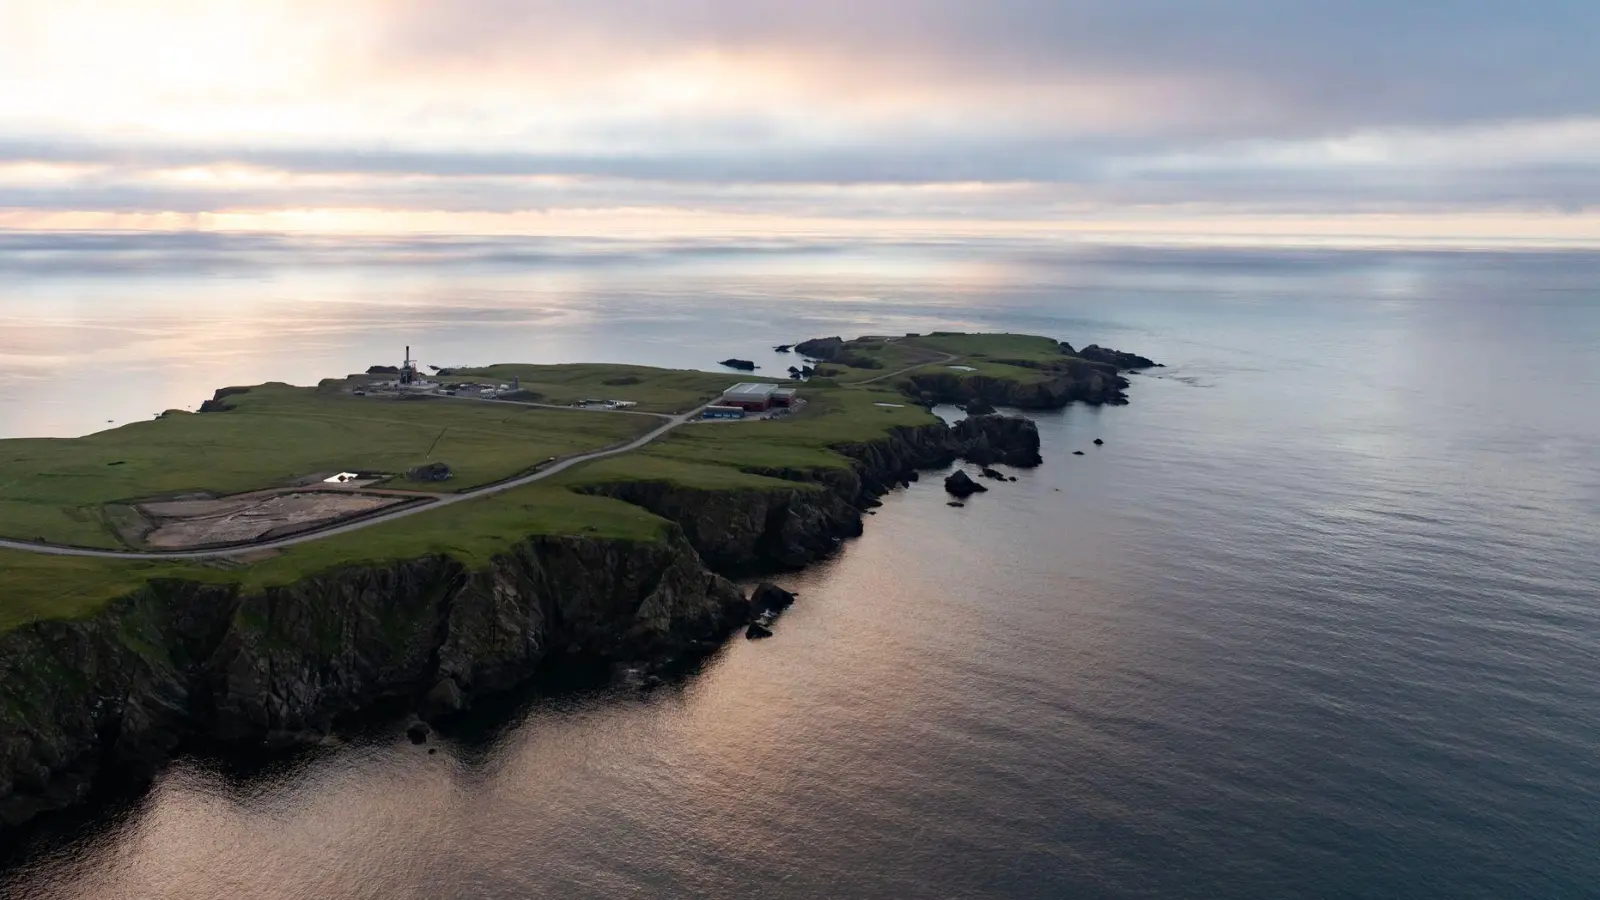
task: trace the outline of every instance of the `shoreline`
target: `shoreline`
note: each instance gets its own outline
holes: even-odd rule
[[[31,692],[36,737],[55,732],[27,752],[13,740],[0,741],[1,831],[90,798],[101,771],[115,769],[121,779],[146,780],[187,744],[293,747],[322,741],[339,722],[365,714],[393,715],[410,707],[426,720],[463,712],[476,700],[513,690],[568,656],[658,667],[689,662],[713,651],[751,619],[748,598],[727,579],[792,571],[832,554],[863,529],[864,510],[919,471],[945,467],[964,455],[956,429],[941,423],[850,448],[857,463],[847,477],[815,482],[816,472],[784,472],[795,488],[756,499],[737,492],[684,489],[662,484],[617,493],[673,522],[664,540],[655,543],[609,538],[530,536],[483,573],[441,556],[385,566],[358,567],[249,597],[234,587],[178,582],[156,583],[82,622],[40,621],[0,636],[0,658],[8,704]],[[1024,450],[1037,451],[1037,430],[1012,427]]]
[[[837,552],[846,539],[860,535],[877,497],[957,461],[1030,467],[1040,464],[1038,429],[1030,419],[981,413],[958,422],[884,426],[877,437],[828,445],[847,465],[741,465],[757,486],[706,486],[659,476],[593,480],[570,486],[574,495],[620,501],[662,523],[652,537],[527,531],[479,565],[442,553],[336,566],[285,584],[248,589],[243,584],[157,577],[81,619],[42,618],[0,635],[0,764],[0,833],[91,797],[104,772],[131,781],[147,780],[187,745],[291,748],[321,741],[341,722],[413,711],[422,722],[462,714],[477,701],[516,689],[549,668],[579,659],[660,668],[702,659],[757,617],[750,599],[729,580],[796,570]],[[1072,391],[1035,388],[1022,392],[1035,408],[1062,408],[1077,399]],[[912,402],[942,400],[965,382],[961,378],[905,391]],[[1093,371],[1106,402],[1118,402],[1126,380],[1105,378],[1103,366]],[[1002,379],[974,380],[968,403],[985,401]],[[682,415],[624,448],[598,452],[615,456],[681,424]],[[589,459],[587,455],[538,474],[540,478]],[[499,493],[517,485],[514,479],[485,488]]]

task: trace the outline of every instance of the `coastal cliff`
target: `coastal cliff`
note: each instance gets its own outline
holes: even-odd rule
[[[447,712],[526,680],[546,661],[568,653],[625,659],[678,654],[702,641],[719,639],[746,618],[746,600],[732,583],[705,568],[679,532],[657,542],[567,537],[530,537],[478,572],[442,556],[391,564],[352,567],[259,593],[179,582],[154,583],[84,621],[42,621],[0,636],[0,825],[15,825],[42,811],[70,804],[85,795],[97,771],[108,765],[130,773],[154,771],[182,741],[192,737],[259,744],[286,744],[322,736],[339,718],[382,709]]]
[[[1031,421],[980,415],[951,428],[941,424],[893,429],[880,439],[837,446],[849,465],[804,470],[750,469],[794,485],[765,491],[699,491],[666,483],[626,482],[588,489],[634,503],[673,523],[660,541],[568,536],[529,536],[477,570],[447,556],[339,568],[286,586],[248,592],[236,586],[157,580],[84,620],[35,622],[0,636],[0,828],[83,799],[101,770],[151,774],[185,741],[197,738],[257,746],[318,740],[340,719],[366,713],[442,715],[464,708],[477,697],[514,687],[568,654],[611,660],[662,659],[701,651],[750,618],[748,602],[725,575],[795,568],[834,551],[843,538],[861,533],[863,508],[922,468],[944,466],[958,457],[1036,465],[1040,439]]]
[[[833,449],[851,461],[848,468],[781,469],[748,467],[744,471],[796,483],[793,488],[729,491],[695,489],[664,481],[632,481],[593,486],[584,490],[633,503],[677,524],[706,563],[721,573],[740,575],[799,568],[834,551],[842,540],[862,533],[864,512],[878,496],[912,479],[918,470],[945,467],[959,458],[983,465],[999,462],[1020,466],[1035,466],[1042,462],[1037,425],[1026,419],[997,415],[970,417],[951,427],[941,423],[892,429],[880,440],[837,445]]]

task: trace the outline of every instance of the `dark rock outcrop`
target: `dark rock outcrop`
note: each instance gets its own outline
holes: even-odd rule
[[[769,582],[763,582],[757,586],[750,598],[751,613],[755,616],[783,611],[793,605],[797,596]]]
[[[964,470],[958,469],[945,479],[944,485],[946,492],[959,498],[965,498],[975,493],[986,492],[988,489],[975,481]]]
[[[1161,366],[1150,359],[1136,354],[1118,351],[1092,344],[1077,351],[1075,355],[1085,360],[1112,365],[1119,370],[1136,370]],[[1069,344],[1062,347],[1070,348]],[[1069,349],[1066,352],[1074,352]]]
[[[406,733],[411,742],[418,745],[425,743],[432,732],[432,728],[425,722],[419,721],[414,721],[408,727]]]
[[[225,402],[228,397],[250,393],[251,389],[247,387],[229,387],[216,390],[213,398],[203,402],[198,411],[204,413],[226,412],[234,409],[236,405]]]
[[[970,416],[988,415],[996,412],[995,407],[987,401],[981,398],[977,398],[968,402],[965,406],[964,411]]]
[[[386,365],[375,365],[368,368],[366,372],[367,375],[392,375],[399,376],[400,370],[398,367]]]
[[[753,361],[742,359],[731,358],[720,361],[720,365],[730,368],[743,371],[753,371],[757,369],[757,365]]]
[[[1033,467],[1042,463],[1037,425],[1028,419],[996,415],[968,417],[954,426],[953,433],[960,445],[962,458],[979,465],[989,465],[1000,463],[1021,467]]]
[[[1097,438],[1092,442],[1097,446],[1103,446],[1105,442],[1101,438]]]
[[[795,351],[809,358],[820,360],[830,360],[836,355],[842,352],[845,342],[842,337],[835,336],[807,340],[793,346]]]
[[[745,634],[746,638],[753,640],[769,638],[773,636],[774,632],[765,626],[757,622],[753,622],[748,625]]]
[[[791,352],[793,345],[787,344],[781,344],[773,347],[773,351],[780,353],[787,353]]]
[[[424,717],[431,719],[443,717],[466,709],[469,704],[469,700],[456,681],[450,678],[441,678],[423,699],[421,711]]]
[[[808,340],[793,346],[796,351],[809,358],[856,368],[876,369],[882,367],[881,361],[863,352],[869,348],[881,348],[881,343],[863,339],[847,342],[838,336]]]
[[[1008,477],[993,468],[984,466],[980,470],[980,474],[985,478],[993,480],[1006,481]]]

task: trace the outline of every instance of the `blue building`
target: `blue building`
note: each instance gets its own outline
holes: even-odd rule
[[[740,407],[732,406],[707,406],[703,413],[703,418],[710,419],[743,419],[746,415],[746,410]]]

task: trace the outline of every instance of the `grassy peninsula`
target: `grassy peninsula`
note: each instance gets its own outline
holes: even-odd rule
[[[926,404],[977,400],[1021,406],[1059,406],[1073,399],[1118,403],[1117,365],[1091,359],[1048,337],[1007,334],[938,334],[808,342],[798,346],[813,374],[800,384],[804,407],[774,420],[686,424],[632,453],[583,463],[540,482],[276,551],[199,560],[64,558],[0,548],[0,632],[40,619],[81,618],[153,580],[173,579],[257,589],[283,585],[342,566],[444,555],[478,568],[522,539],[540,535],[579,535],[653,541],[668,533],[670,522],[615,495],[618,485],[655,484],[697,491],[769,493],[824,490],[772,473],[849,471],[856,462],[837,448],[879,440],[898,429],[938,424]],[[440,380],[517,385],[506,401],[483,402],[470,396],[393,398],[364,395],[359,376],[302,388],[276,384],[224,391],[201,413],[172,412],[159,419],[73,440],[0,440],[0,538],[104,549],[141,549],[128,525],[143,503],[167,498],[219,497],[317,484],[307,479],[344,471],[390,475],[375,487],[408,494],[457,494],[535,470],[543,463],[628,442],[662,423],[657,414],[683,413],[712,400],[739,378],[735,375],[618,365],[501,365],[443,373]],[[592,398],[626,398],[638,405],[627,411],[601,412],[556,408]],[[401,473],[434,462],[448,463],[455,477],[439,483],[407,481]]]

